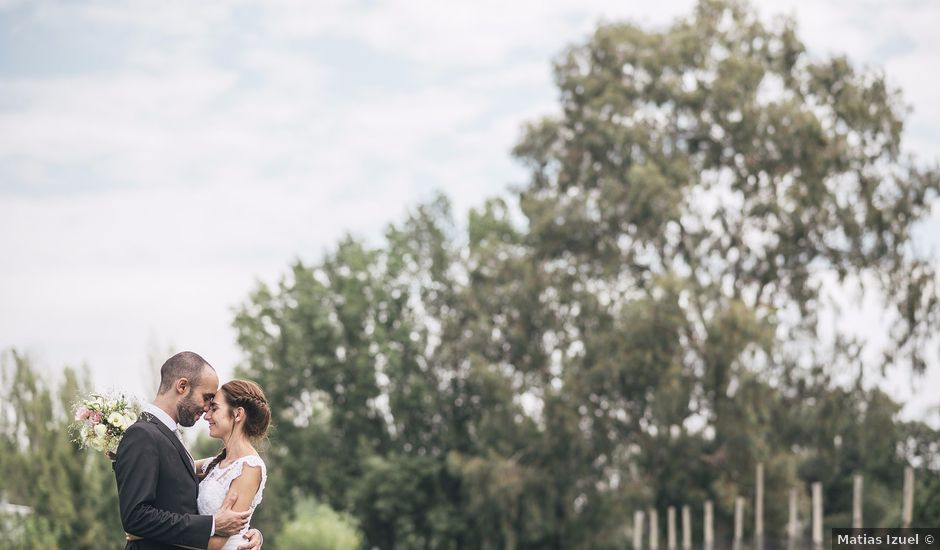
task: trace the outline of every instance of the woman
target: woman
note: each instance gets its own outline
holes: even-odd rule
[[[245,380],[233,380],[223,385],[216,394],[204,417],[209,424],[211,437],[222,440],[223,448],[215,458],[196,461],[196,470],[201,480],[199,485],[198,506],[199,514],[213,514],[220,509],[227,495],[234,491],[238,496],[232,510],[253,512],[261,501],[266,479],[266,467],[253,444],[264,439],[272,416],[265,394],[256,383]],[[209,540],[208,550],[235,550],[242,541],[241,536],[225,537],[214,536]]]

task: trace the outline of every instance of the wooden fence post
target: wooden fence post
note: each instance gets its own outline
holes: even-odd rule
[[[668,550],[676,550],[677,537],[676,536],[676,509],[673,505],[667,508],[667,546]]]
[[[813,510],[812,541],[814,546],[821,546],[823,541],[823,531],[822,520],[823,516],[822,487],[821,482],[814,482],[812,485],[812,512]]]
[[[853,528],[863,528],[863,509],[862,505],[863,485],[863,477],[857,473],[853,478],[853,515],[852,524]]]
[[[682,530],[683,550],[691,550],[692,546],[692,540],[691,513],[690,508],[687,504],[682,507]]]
[[[650,550],[658,550],[658,514],[656,509],[652,508],[649,511],[650,527],[649,546]]]
[[[707,500],[704,504],[703,542],[706,550],[711,550],[714,544],[713,505],[712,500]]]
[[[798,513],[798,494],[796,488],[791,488],[789,494],[789,508],[788,537],[790,541],[795,541],[799,534]]]
[[[764,496],[764,469],[762,463],[758,463],[756,469],[756,484],[755,507],[755,537],[759,542],[764,534],[763,512],[764,512],[763,502]]]
[[[914,473],[912,467],[906,467],[904,473],[903,499],[902,516],[902,528],[908,528],[911,526],[913,507]]]

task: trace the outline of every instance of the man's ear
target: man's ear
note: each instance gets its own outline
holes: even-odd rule
[[[175,388],[178,394],[183,395],[187,395],[190,385],[190,384],[187,378],[181,378],[176,381]]]

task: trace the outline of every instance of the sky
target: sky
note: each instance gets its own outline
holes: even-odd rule
[[[556,111],[557,99],[550,62],[569,45],[583,42],[599,22],[626,20],[661,28],[692,9],[692,0],[459,2],[421,1],[150,1],[0,0],[0,350],[15,348],[48,373],[87,364],[95,383],[149,397],[156,367],[173,350],[195,350],[214,364],[224,382],[241,359],[231,324],[234,310],[259,282],[275,283],[296,258],[314,263],[345,233],[376,240],[384,226],[439,190],[452,199],[457,215],[526,181],[526,172],[509,155],[524,123]],[[846,54],[858,65],[883,71],[912,108],[905,130],[905,149],[927,163],[940,159],[940,3],[930,0],[772,0],[754,4],[766,21],[779,14],[794,15],[812,55]],[[940,387],[940,366],[932,365],[923,380],[895,371],[882,385],[906,404],[904,416],[936,421],[938,399],[915,387]],[[920,244],[932,251],[940,241],[940,211],[919,230]],[[879,312],[870,311],[858,320],[862,330]]]

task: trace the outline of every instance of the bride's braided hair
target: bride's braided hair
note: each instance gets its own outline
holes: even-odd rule
[[[259,385],[251,381],[236,379],[228,382],[221,387],[220,392],[231,410],[240,407],[244,409],[246,417],[243,426],[244,433],[249,438],[256,441],[264,439],[270,423],[271,413],[267,398]],[[226,449],[223,447],[219,454],[210,462],[204,473],[199,474],[201,479],[207,476],[226,456]]]

